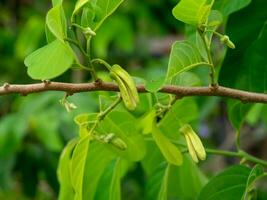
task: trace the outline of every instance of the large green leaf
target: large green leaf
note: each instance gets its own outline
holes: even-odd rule
[[[123,164],[123,160],[119,159],[114,159],[109,163],[105,169],[104,173],[102,175],[97,188],[96,192],[95,199],[100,200],[120,200],[121,198],[121,179],[123,171],[122,172]],[[106,188],[104,191],[103,188]]]
[[[67,36],[67,24],[65,16],[61,2],[54,7],[49,10],[46,17],[46,22],[47,26],[52,33],[53,33],[55,37],[64,43],[64,38],[68,37]]]
[[[80,139],[76,145],[74,151],[73,149],[73,154],[71,160],[71,164],[70,166],[71,172],[70,176],[72,185],[75,193],[75,199],[78,200],[82,200],[83,198],[84,178],[87,156],[89,150],[89,146],[91,138],[89,135],[88,136]]]
[[[128,160],[136,161],[141,160],[144,156],[146,151],[143,136],[139,131],[137,125],[136,127],[137,122],[136,118],[133,117],[129,112],[121,110],[116,110],[108,114],[105,118],[100,124],[98,130],[100,133],[105,134],[114,133],[115,135],[123,140],[127,146],[127,150],[121,150],[117,148],[110,144],[106,144],[108,148],[115,152],[120,156]]]
[[[95,1],[89,1],[83,9],[82,17],[81,21],[81,25],[84,27],[89,27],[94,31],[95,31],[100,27],[104,20],[114,12],[123,1],[124,0],[97,0]]]
[[[173,77],[176,76],[181,73],[189,70],[195,67],[202,65],[208,65],[208,64],[205,60],[204,62],[197,47],[192,43],[188,41],[178,41],[173,44],[170,56],[166,81],[170,82]]]
[[[200,25],[205,23],[206,22],[210,12],[211,8],[213,4],[214,0],[181,0],[174,8],[172,12],[176,19],[177,19],[185,23],[193,25]]]
[[[145,168],[150,170],[145,172],[148,173],[148,179],[145,190],[145,200],[164,199],[195,199],[199,192],[206,183],[207,181],[205,177],[199,170],[195,163],[192,162],[192,159],[187,156],[184,156],[184,161],[183,165],[179,166],[169,165],[165,163],[157,162],[147,162],[145,159],[142,164]],[[149,150],[149,156],[147,156],[147,159],[152,159],[159,156],[159,152],[152,148],[151,149],[151,153]],[[157,154],[157,156],[153,156],[153,158],[150,158],[150,155],[155,155],[153,154]]]
[[[211,179],[207,185],[202,189],[198,197],[198,200],[217,200],[222,198],[223,196],[223,199],[232,200],[242,199],[243,196],[246,191],[247,187],[247,183],[249,180],[249,184],[254,181],[256,177],[260,175],[260,173],[253,173],[253,178],[251,178],[251,175],[252,169],[249,168],[242,165],[238,165],[236,166],[230,167]]]
[[[104,174],[106,169],[108,165],[115,157],[114,153],[112,152],[108,149],[102,144],[95,142],[91,142],[89,151],[87,154],[85,169],[83,177],[83,196],[82,194],[83,199],[88,200],[94,200],[95,198],[96,193],[98,185],[102,175]],[[110,186],[108,184],[106,188],[101,188],[104,190],[108,190],[109,192]]]
[[[252,0],[216,0],[214,4],[214,9],[216,9],[220,11],[225,17],[245,7],[252,2],[250,1]]]
[[[28,73],[31,78],[36,79],[43,80],[55,78],[63,73],[69,68],[70,68],[73,62],[73,54],[69,46],[63,44],[60,40],[56,40],[30,54],[28,57],[27,56],[24,62],[25,64],[28,68]]]
[[[183,158],[181,153],[179,149],[173,144],[172,144],[166,136],[164,136],[160,129],[154,125],[154,127],[152,127],[152,136],[161,152],[167,161],[168,163],[179,166],[180,164],[181,166],[183,162]]]
[[[67,144],[62,153],[60,157],[59,163],[57,171],[57,174],[60,185],[59,198],[59,200],[73,199],[74,198],[74,194],[71,182],[70,173],[70,165],[71,155],[74,148],[77,143],[77,139],[73,139]]]

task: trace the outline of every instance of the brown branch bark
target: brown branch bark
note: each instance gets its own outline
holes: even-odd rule
[[[77,93],[95,91],[120,91],[117,85],[113,83],[105,82],[83,83],[73,83],[51,82],[44,82],[42,83],[31,84],[19,85],[5,84],[0,87],[0,96],[9,94],[16,93],[23,95],[27,95],[33,93],[37,93],[47,91],[62,91],[67,93],[70,95]],[[165,93],[174,94],[179,97],[194,96],[215,96],[226,97],[239,100],[243,102],[263,103],[267,103],[267,94],[258,93],[250,92],[218,86],[217,88],[207,87],[184,87],[178,86],[166,85],[158,92]],[[137,87],[139,92],[143,93],[147,92],[143,85],[138,85]]]

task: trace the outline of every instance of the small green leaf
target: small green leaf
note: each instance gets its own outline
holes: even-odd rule
[[[78,140],[77,139],[73,139],[68,143],[64,149],[61,154],[57,171],[58,179],[60,184],[59,199],[60,200],[72,199],[74,198],[74,194],[71,182],[70,173],[70,166],[71,156],[74,148],[77,143]]]
[[[252,170],[249,168],[245,166],[241,165],[236,165],[225,170],[216,176],[212,178],[209,182],[201,191],[197,199],[200,200],[217,200],[223,197],[223,199],[232,200],[242,199],[242,197],[246,190],[247,186],[247,182],[250,176]]]
[[[46,17],[46,23],[49,29],[55,36],[58,39],[64,43],[64,39],[67,35],[67,24],[63,8],[61,2],[54,7],[49,10]]]
[[[95,1],[89,1],[87,5],[85,6],[83,10],[82,17],[81,21],[82,21],[81,25],[84,27],[89,27],[94,31],[95,31],[100,27],[104,20],[112,14],[118,7],[123,1],[124,0],[97,0]]]
[[[205,24],[209,15],[211,8],[214,2],[214,0],[181,0],[174,8],[172,12],[176,19],[177,19],[185,23],[193,25],[198,25]]]
[[[179,166],[180,165],[183,163],[183,158],[181,153],[179,149],[173,144],[169,141],[167,137],[162,134],[161,130],[154,125],[154,126],[152,129],[152,135],[161,152],[167,161],[168,163]]]
[[[55,41],[37,50],[28,56],[26,58],[24,62],[25,64],[28,68],[28,73],[30,77],[34,79],[41,80],[51,79],[56,77],[62,74],[69,68],[70,68],[73,62],[73,54],[71,50],[70,51],[70,47],[64,44],[59,40],[55,40]]]
[[[168,67],[167,77],[166,82],[170,82],[173,77],[181,73],[189,70],[195,67],[202,65],[209,65],[207,62],[202,60],[201,56],[199,51],[195,45],[188,41],[178,41],[173,44],[170,56]]]

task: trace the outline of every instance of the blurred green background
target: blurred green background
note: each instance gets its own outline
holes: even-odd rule
[[[56,199],[59,188],[56,172],[59,155],[65,144],[79,132],[73,121],[74,116],[81,113],[98,111],[98,93],[90,93],[76,94],[68,99],[77,105],[79,108],[68,114],[58,101],[65,95],[60,92],[49,92],[40,94],[34,94],[23,97],[16,95],[0,96],[0,199]],[[111,63],[118,63],[128,69],[133,75],[145,78],[153,77],[162,75],[166,70],[171,45],[174,41],[183,39],[186,33],[184,25],[176,20],[171,13],[172,8],[177,4],[177,0],[146,0],[142,1],[128,0],[120,6],[117,12],[104,23],[93,42],[93,56],[104,58]],[[0,0],[0,84],[9,83],[30,83],[35,82],[27,76],[27,70],[23,63],[24,57],[46,43],[44,29],[46,13],[51,6],[50,0]],[[242,64],[246,51],[255,40],[267,18],[267,2],[263,0],[256,0],[244,9],[230,16],[227,26],[223,26],[220,30],[226,29],[237,46],[237,52],[228,52],[220,74],[220,83],[227,86],[253,90],[242,85],[239,79],[242,74]],[[200,109],[199,131],[208,146],[232,150],[235,142],[235,132],[227,117],[227,102],[223,99],[210,97],[206,98],[198,98]],[[263,105],[255,105],[249,112],[246,118],[246,123],[242,129],[242,145],[244,149],[256,156],[267,159],[266,147],[267,143],[266,131],[267,117],[267,108]],[[145,180],[138,164],[123,180],[123,197],[130,199],[142,199],[143,193],[143,184]],[[205,173],[210,175],[238,161],[215,156],[210,158],[201,166]],[[76,70],[70,70],[55,81],[76,82],[86,82],[90,80],[90,76],[82,71]],[[216,61],[220,66],[225,55],[225,49],[215,47]],[[74,5],[75,1],[65,1],[64,6],[67,15],[69,16]],[[105,77],[105,72],[100,70],[99,75]],[[261,184],[263,196],[267,194],[263,192],[265,185]],[[208,80],[204,80],[201,85],[206,85]],[[240,22],[242,16],[245,20]]]

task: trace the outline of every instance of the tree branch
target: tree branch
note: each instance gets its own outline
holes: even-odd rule
[[[33,93],[37,93],[47,91],[62,91],[67,93],[70,95],[77,93],[93,91],[120,91],[117,85],[113,83],[105,82],[81,83],[72,83],[52,82],[46,81],[42,83],[19,85],[5,84],[0,87],[0,96],[9,94],[16,93],[23,95],[27,95]],[[185,87],[179,86],[165,85],[159,92],[163,93],[167,93],[176,95],[180,97],[193,96],[215,96],[226,97],[239,100],[245,103],[249,102],[258,103],[267,103],[267,94],[257,93],[228,88],[220,86],[216,87]],[[143,85],[137,85],[138,92],[143,93],[148,92]]]

